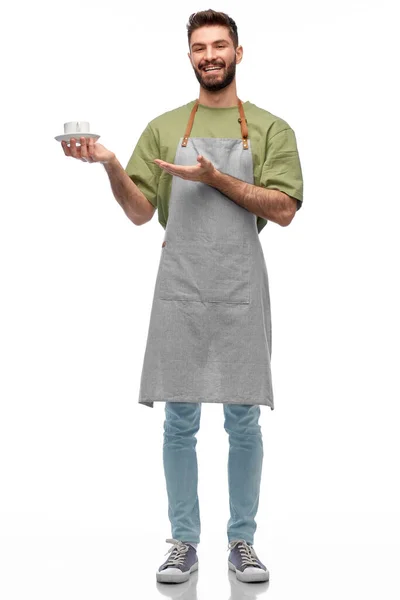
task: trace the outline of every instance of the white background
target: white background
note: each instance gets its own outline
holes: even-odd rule
[[[296,132],[304,179],[304,205],[288,228],[269,223],[260,234],[270,279],[272,309],[275,410],[260,408],[265,453],[255,549],[272,574],[269,585],[240,584],[228,570],[226,525],[229,517],[227,478],[228,435],[223,428],[223,405],[204,404],[198,440],[199,494],[202,525],[198,578],[175,587],[156,584],[155,573],[170,547],[164,540],[171,536],[162,459],[164,403],[156,403],[153,409],[138,404],[139,382],[155,280],[164,232],[156,217],[142,228],[131,224],[114,198],[104,167],[67,158],[55,138],[68,120],[85,120],[125,167],[148,120],[197,98],[199,87],[187,57],[186,24],[190,13],[210,7],[199,2],[70,1],[66,4],[43,2],[9,4],[3,16],[0,213],[1,286],[0,339],[0,594],[2,599],[137,598],[140,592],[147,600],[165,597],[234,599],[268,594],[271,599],[306,598],[399,598],[400,521],[398,339],[399,98],[395,86],[398,75],[398,29],[392,1],[219,2],[210,8],[226,11],[236,20],[245,57],[237,70],[238,95],[285,119]]]

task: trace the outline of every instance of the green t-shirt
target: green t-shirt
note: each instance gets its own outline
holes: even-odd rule
[[[303,202],[303,183],[301,166],[294,132],[287,122],[248,101],[243,103],[251,144],[253,163],[254,185],[279,190],[298,200],[298,210]],[[183,137],[195,100],[187,104],[165,113],[150,121],[141,135],[128,163],[125,171],[154,207],[158,208],[158,220],[165,230],[167,222],[170,196],[173,176],[162,169],[153,161],[157,158],[173,164],[179,141]],[[190,137],[207,137],[241,139],[241,129],[238,120],[240,116],[237,106],[225,108],[214,108],[199,104]],[[267,219],[257,217],[258,233],[267,224]]]

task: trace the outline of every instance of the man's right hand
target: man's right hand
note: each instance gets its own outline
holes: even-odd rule
[[[93,137],[88,139],[81,137],[79,139],[80,147],[76,147],[76,138],[71,138],[69,147],[65,141],[61,142],[63,149],[65,155],[71,157],[90,163],[97,162],[104,164],[115,158],[115,154],[107,149],[102,145],[98,143],[94,143]]]

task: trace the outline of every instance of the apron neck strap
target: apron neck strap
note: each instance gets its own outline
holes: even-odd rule
[[[238,102],[240,117],[238,120],[240,124],[241,128],[243,147],[244,149],[248,149],[248,133],[247,120],[245,117],[242,101],[238,98]]]
[[[197,112],[199,103],[199,100],[197,99],[192,109],[186,129],[181,146],[186,147],[189,139],[193,124],[196,112]]]
[[[240,116],[238,120],[240,124],[241,128],[242,140],[244,149],[248,149],[248,133],[247,120],[245,117],[242,101],[238,98],[238,105]],[[183,139],[181,146],[186,148],[188,141],[193,125],[195,116],[198,109],[199,104],[199,100],[197,99],[192,109]]]

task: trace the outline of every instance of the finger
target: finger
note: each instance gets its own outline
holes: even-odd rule
[[[179,173],[175,171],[165,168],[164,170],[168,173],[173,176],[181,177],[183,176]]]
[[[192,179],[191,176],[186,173],[184,173],[173,171],[166,171],[168,172],[173,176],[179,177],[183,179],[187,179],[191,180]]]
[[[161,169],[166,170],[170,170],[172,166],[167,163],[161,163],[158,165]]]
[[[75,138],[71,138],[70,141],[70,147],[71,155],[75,158],[80,158],[80,156],[78,154],[78,150],[76,146],[76,142]]]
[[[163,170],[168,173],[174,175],[177,173],[173,171],[167,167],[162,167]]]
[[[70,149],[69,148],[66,142],[67,141],[62,140],[61,144],[65,155],[70,157],[71,155]]]
[[[161,168],[169,167],[174,166],[169,163],[166,162],[159,159],[155,159],[154,162]]]
[[[93,163],[94,157],[93,159],[94,149],[94,142],[93,138],[89,138],[88,143],[88,155],[89,157],[92,161]]]
[[[163,162],[160,166],[162,168],[170,171],[177,174],[182,174],[186,172],[188,172],[189,167],[183,167],[179,165],[172,164]]]
[[[163,168],[167,167],[168,168],[176,168],[177,166],[173,163],[169,163],[160,159],[154,159],[154,161],[159,167]]]
[[[168,167],[163,167],[164,170],[169,173],[173,175],[182,176],[183,176],[184,173],[183,172],[176,169],[175,169]]]
[[[87,155],[86,141],[84,137],[81,137],[80,139],[81,149],[80,147],[81,153],[81,160],[85,162],[87,162],[87,158],[88,154]]]
[[[90,155],[89,144],[91,138],[82,138],[82,154],[84,157],[86,162],[92,163],[95,162],[93,156]]]

